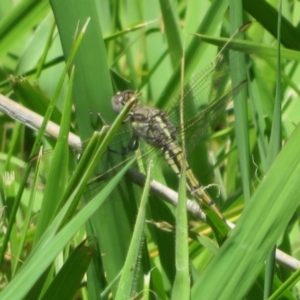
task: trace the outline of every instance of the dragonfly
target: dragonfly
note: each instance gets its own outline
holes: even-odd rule
[[[130,90],[123,91],[118,93],[112,97],[112,107],[116,113],[120,113],[127,102],[131,100],[135,102],[124,123],[130,127],[129,134],[124,134],[124,138],[117,134],[116,139],[130,140],[124,154],[130,153],[137,149],[142,139],[151,148],[159,150],[166,161],[178,177],[179,176],[184,162],[186,166],[186,173],[187,177],[186,186],[191,195],[195,197],[203,208],[208,207],[224,225],[226,221],[214,202],[207,192],[205,187],[201,185],[197,179],[183,154],[180,138],[182,132],[184,132],[187,148],[193,148],[202,134],[206,131],[209,126],[221,113],[225,111],[227,105],[238,92],[242,89],[245,84],[245,79],[234,87],[228,84],[229,66],[227,55],[229,51],[222,51],[210,65],[201,73],[195,76],[184,88],[183,97],[176,98],[171,109],[167,112],[154,107],[140,105],[141,93]],[[181,108],[181,100],[184,104],[183,116],[184,122],[183,127],[178,120]],[[199,101],[201,97],[205,99],[212,99],[209,105],[203,108]]]
[[[214,202],[207,193],[203,187],[198,181],[194,175],[186,159],[183,154],[183,151],[177,140],[177,129],[169,119],[168,114],[162,110],[154,107],[140,106],[139,103],[139,93],[135,92],[132,90],[125,90],[114,95],[111,100],[113,109],[118,115],[129,100],[134,103],[132,108],[125,121],[125,122],[130,124],[133,130],[133,136],[131,142],[134,141],[134,148],[136,148],[138,144],[138,139],[141,138],[149,145],[162,151],[165,159],[178,177],[180,176],[183,162],[186,166],[186,185],[191,194],[197,197],[201,203],[204,202],[209,205],[216,214],[224,221],[224,218]]]
[[[162,154],[167,163],[178,177],[180,177],[183,163],[186,167],[186,187],[190,194],[197,200],[201,207],[206,207],[210,211],[218,218],[222,227],[222,222],[227,225],[226,220],[204,187],[197,179],[188,163],[182,147],[182,141],[180,142],[181,133],[184,132],[184,138],[192,149],[192,144],[202,136],[212,122],[223,112],[230,101],[245,86],[246,80],[243,80],[233,87],[228,83],[229,67],[228,57],[229,51],[222,49],[215,59],[204,72],[194,77],[184,88],[183,97],[179,96],[169,113],[163,110],[154,107],[140,105],[140,99],[141,93],[133,90],[127,90],[116,93],[111,100],[112,107],[117,115],[121,112],[127,102],[134,102],[133,106],[124,122],[131,127],[132,135],[128,146],[124,153],[136,150],[141,140],[154,149],[158,149]],[[211,103],[204,109],[199,108],[198,101],[199,96],[213,99]],[[183,117],[184,123],[182,127],[178,119],[182,109],[181,100],[184,104]]]
[[[130,143],[130,151],[135,150],[139,144],[139,139],[143,139],[145,143],[156,149],[159,149],[163,154],[165,160],[179,178],[181,173],[183,162],[186,167],[186,186],[191,195],[196,198],[201,206],[207,205],[222,222],[226,223],[226,220],[221,213],[212,199],[206,191],[204,186],[198,181],[187,161],[182,148],[178,140],[179,130],[170,120],[168,114],[164,111],[154,107],[142,106],[139,103],[139,93],[132,90],[125,90],[114,95],[111,100],[113,109],[118,115],[121,111],[128,101],[134,102],[133,106],[124,122],[130,124],[133,134]],[[236,92],[244,85],[245,81],[242,82],[210,106],[206,113],[210,110],[216,114],[216,107],[220,110],[220,106],[224,106],[232,95],[234,91]],[[194,124],[199,115],[186,122],[188,127]]]

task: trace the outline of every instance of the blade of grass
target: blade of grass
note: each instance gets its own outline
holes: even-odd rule
[[[55,226],[60,223],[67,211],[69,203],[66,204],[53,221],[51,226],[47,230],[44,235],[49,237],[47,239],[41,238],[38,246],[31,257],[16,276],[0,294],[1,299],[5,300],[12,299],[19,300],[23,299],[26,294],[31,287],[39,278],[52,262],[57,255],[65,246],[74,235],[103,203],[105,201],[129,168],[133,161],[130,161],[111,181],[101,192],[99,197],[90,202],[68,223],[57,235],[53,236],[53,225],[56,224]]]
[[[49,38],[48,36],[47,42],[44,48],[44,50],[42,54],[41,58],[38,63],[37,68],[37,69],[36,73],[34,77],[37,78],[39,78],[46,62],[46,59],[52,43],[53,39],[53,37],[56,26],[54,22],[53,25],[49,33]]]
[[[225,12],[228,7],[227,1],[220,2],[213,2],[208,11],[204,19],[198,28],[197,33],[212,33],[216,30],[219,25],[221,18]],[[199,40],[195,37],[191,42],[187,49],[185,56],[185,83],[189,80],[193,72],[197,68],[198,63],[202,56],[206,47],[204,44],[199,44]],[[180,88],[180,81],[181,67],[179,61],[175,72],[157,101],[156,104],[158,107],[162,107],[177,95]]]
[[[70,128],[70,116],[72,105],[73,82],[75,69],[73,67],[70,78],[67,98],[65,104],[60,130],[56,145],[54,151],[49,172],[49,176],[47,182],[36,231],[35,239],[35,243],[37,242],[47,227],[54,215],[54,213],[59,205],[60,205],[61,197],[66,187],[68,176],[69,155],[68,142],[68,135]]]
[[[88,147],[87,150],[90,149],[95,152],[93,156],[89,153],[85,153],[85,155],[90,157],[92,163],[89,163],[85,172],[80,174],[81,176],[80,181],[72,191],[73,192],[70,199],[67,201],[65,206],[58,212],[57,216],[47,230],[43,235],[31,253],[30,257],[28,258],[27,263],[31,261],[35,255],[41,251],[41,247],[49,242],[53,238],[55,234],[58,230],[64,223],[64,219],[70,215],[70,209],[72,212],[72,204],[77,201],[77,204],[82,194],[84,188],[95,166],[104,152],[113,136],[116,132],[122,123],[124,119],[127,115],[130,108],[133,103],[128,103],[124,108],[110,129],[107,135],[104,139],[100,140],[102,142],[101,145],[96,147],[96,152],[94,151],[95,147]],[[101,201],[105,200],[99,195]],[[45,268],[41,272],[41,274],[45,272]],[[95,140],[91,139],[91,144]],[[37,288],[41,288],[41,283]],[[40,292],[38,290],[36,294]],[[106,186],[108,189],[109,185]]]
[[[74,249],[61,269],[41,299],[44,300],[67,299],[74,300],[75,295],[79,288],[81,282],[91,261],[94,250],[93,251],[93,246],[86,246],[87,240],[85,240]],[[72,281],[69,279],[72,278]]]
[[[277,28],[278,12],[270,3],[266,2],[262,2],[258,0],[253,1],[251,0],[243,0],[243,8],[247,11],[260,23],[275,37],[277,37]],[[281,42],[285,47],[293,49],[298,50],[300,49],[300,32],[298,28],[293,26],[290,21],[283,17],[282,16],[282,21],[281,32],[282,38]]]
[[[40,151],[35,172],[33,185],[31,190],[30,199],[28,204],[28,208],[26,212],[26,215],[24,219],[24,224],[22,229],[22,233],[20,235],[20,241],[18,247],[18,251],[16,257],[21,257],[22,251],[24,248],[28,230],[29,230],[32,214],[32,210],[36,193],[37,189],[38,181],[40,173],[41,161],[42,155],[42,151]],[[13,266],[12,273],[14,277],[16,271],[20,264],[20,260],[17,260],[15,265]]]
[[[46,125],[48,121],[55,106],[55,103],[57,99],[64,80],[77,50],[83,37],[84,32],[88,23],[87,22],[80,33],[78,37],[75,41],[71,56],[70,56],[61,78],[60,82],[57,88],[54,96],[45,115],[42,125],[40,129],[34,145],[33,145],[30,157],[37,153],[38,146],[44,133]],[[0,256],[0,262],[4,261],[3,260],[10,234],[10,230],[12,229],[15,219],[15,216],[17,212],[26,183],[26,178],[28,178],[32,165],[32,163],[28,163],[24,172],[24,179],[21,184],[12,210],[12,214],[10,218],[8,223],[6,235],[5,235],[1,249]]]
[[[44,0],[40,1],[32,0],[26,0],[18,3],[11,12],[1,19],[0,26],[0,39],[1,43],[0,56],[1,57],[7,53],[14,44],[18,41],[23,39],[25,33],[29,32],[32,28],[42,20],[50,10],[48,1]]]
[[[79,1],[81,0],[69,1],[51,0],[51,4],[58,28],[65,57],[69,57],[72,46],[71,39],[78,24],[90,17],[91,21],[80,48],[74,61],[77,70],[74,85],[74,102],[78,129],[82,140],[88,140],[95,129],[99,127],[99,119],[91,118],[90,112],[99,112],[106,122],[111,122],[115,116],[111,107],[110,99],[113,93],[112,82],[108,66],[113,63],[108,60],[107,53],[111,53],[109,49],[111,45],[113,53],[117,49],[111,41],[106,45],[103,36],[102,27],[111,30],[115,28],[119,29],[121,22],[119,12],[120,6],[111,6],[102,1],[94,0]],[[113,193],[113,201],[107,202],[89,221],[87,228],[87,234],[94,235],[97,243],[96,249],[97,253],[92,261],[93,265],[88,272],[89,283],[88,287],[90,295],[100,295],[106,283],[114,280],[122,268],[127,247],[130,238],[132,225],[123,211],[124,195],[119,201]],[[93,281],[94,276],[103,278],[100,284],[98,279]],[[103,255],[103,253],[112,253],[112,255]],[[134,206],[128,205],[129,209]]]
[[[248,125],[247,97],[247,93],[246,89],[244,89],[234,97],[235,130],[237,145],[239,164],[241,170],[243,190],[245,201],[248,201],[250,198],[250,181],[251,183],[250,174],[250,161]],[[246,79],[246,65],[245,58],[244,54],[240,53],[236,53],[235,59],[231,59],[230,64],[231,70],[232,86],[236,86],[238,84],[242,81]],[[230,1],[230,21],[231,35],[235,34],[238,29],[242,27],[242,11],[241,2],[234,1]]]
[[[300,270],[298,269],[297,271],[292,274],[292,276],[291,276],[267,299],[270,300],[280,299],[280,296],[286,296],[283,294],[287,291],[288,291],[294,287],[296,283],[298,283],[300,279]]]
[[[300,171],[300,163],[299,159],[300,155],[299,141],[300,135],[300,127],[298,126],[287,143],[278,156],[249,202],[246,207],[236,227],[232,233],[194,287],[193,290],[192,298],[202,295],[208,295],[213,299],[232,299],[233,296],[238,299],[242,298],[249,289],[255,280],[263,265],[265,258],[288,223],[299,204],[298,196],[300,189],[297,179]],[[212,284],[218,279],[218,285]],[[235,289],[238,285],[239,289]]]
[[[70,116],[72,105],[72,98],[74,75],[74,67],[73,67],[70,78],[68,89],[68,93],[61,122],[60,130],[50,166],[42,203],[38,221],[36,228],[36,233],[34,237],[34,247],[49,225],[54,216],[54,213],[59,205],[62,196],[66,188],[68,179],[69,159],[69,151],[67,142],[70,123]],[[47,284],[47,278],[51,277],[51,268],[49,268],[48,273],[46,270],[39,280],[37,284],[35,284],[26,297],[26,299],[30,299],[36,295],[40,294],[45,283]]]
[[[178,62],[180,61],[183,53],[183,49],[181,41],[180,32],[177,20],[170,2],[164,0],[160,0],[160,4],[162,15],[164,20],[166,36],[167,37],[168,45],[170,56],[172,62],[173,68],[174,69],[178,66]]]
[[[88,18],[91,20],[79,50],[74,60],[77,70],[74,82],[74,103],[76,110],[76,116],[81,139],[86,140],[90,137],[95,129],[95,125],[91,121],[90,112],[100,112],[107,122],[113,121],[114,117],[109,100],[113,93],[112,85],[109,70],[109,64],[107,60],[106,48],[101,29],[101,20],[107,16],[101,15],[100,1],[91,0],[83,1],[77,0],[72,2],[56,0],[51,0],[50,2],[54,13],[59,32],[65,58],[68,58],[71,54],[72,44],[71,40],[78,25]],[[110,28],[113,24],[107,24]]]
[[[265,137],[266,128],[266,124],[264,116],[264,113],[261,101],[261,96],[260,98],[258,83],[256,77],[251,80],[249,72],[247,72],[250,101],[253,116],[255,116],[253,120],[256,130],[258,142],[258,146],[260,154],[260,157],[262,165],[262,170],[266,171],[267,167],[267,162],[266,164],[267,156],[268,142],[266,136]]]
[[[146,208],[150,186],[151,173],[152,165],[152,161],[150,161],[147,172],[147,176],[140,205],[136,222],[135,227],[129,248],[124,266],[122,269],[122,273],[118,287],[116,297],[117,300],[123,299],[125,300],[131,298],[135,293],[134,286],[134,282],[138,279],[134,278],[134,277],[138,268],[139,260],[139,253],[141,249],[143,242],[144,228],[146,213]]]
[[[281,122],[282,124],[281,105],[282,92],[281,85],[281,31],[281,0],[279,3],[279,9],[277,29],[278,48],[277,57],[277,76],[276,91],[272,123],[272,127],[271,134],[268,151],[267,162],[267,171],[269,168],[275,160],[280,151],[281,147],[281,137],[282,131]],[[264,289],[264,299],[268,299],[270,294],[272,293],[273,281],[274,277],[275,259],[276,244],[274,244],[274,247],[269,254],[266,260],[265,286]]]
[[[176,259],[175,263],[176,267],[176,275],[172,291],[172,299],[190,299],[190,289],[189,260],[188,237],[187,219],[186,194],[186,166],[184,162],[181,171],[181,175],[179,183],[179,191],[178,204],[176,212]]]

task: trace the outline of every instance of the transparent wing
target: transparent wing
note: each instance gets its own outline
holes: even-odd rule
[[[245,81],[240,82],[237,86],[232,87],[229,74],[229,49],[226,48],[204,71],[196,75],[192,79],[184,88],[184,96],[182,100],[179,94],[172,107],[167,113],[171,122],[177,129],[177,136],[180,137],[180,129],[184,130],[184,134],[186,141],[187,154],[191,152],[206,133],[211,123],[215,121],[221,114],[225,112],[226,107],[232,99],[245,85]],[[100,171],[100,177],[104,178],[109,175],[110,170],[116,170],[122,165],[122,161],[125,161],[134,155],[133,150],[136,150],[137,140],[133,138],[133,132],[130,125],[126,124],[111,144],[107,153],[107,158],[104,158],[105,163],[110,164],[102,174],[102,176]],[[139,144],[142,158],[146,158],[156,152],[162,157],[162,151],[149,146],[140,139]],[[180,123],[179,119],[181,107],[181,100],[183,104],[184,126],[180,127]],[[118,162],[112,166],[112,155],[119,155]],[[234,59],[234,56],[230,58]]]
[[[245,81],[240,82],[237,86],[232,87],[229,76],[229,50],[227,47],[222,53],[218,55],[214,61],[205,69],[200,73],[194,76],[184,88],[183,100],[179,94],[174,101],[172,107],[167,113],[171,122],[177,129],[177,136],[180,137],[180,129],[184,129],[185,143],[188,153],[192,152],[196,145],[203,137],[212,123],[224,112],[227,105],[233,97],[236,94],[244,87]],[[98,185],[98,178],[101,182],[120,168],[123,164],[135,155],[134,151],[138,144],[143,158],[147,158],[155,151],[160,153],[159,149],[155,149],[147,145],[136,137],[134,137],[130,124],[124,124],[110,145],[97,172],[97,180],[93,178],[91,190]],[[180,127],[180,111],[183,106],[184,126]]]

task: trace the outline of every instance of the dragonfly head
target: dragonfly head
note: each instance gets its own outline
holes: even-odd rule
[[[126,91],[119,92],[114,95],[111,100],[112,106],[115,113],[119,114],[125,105],[129,100],[134,99],[135,104],[134,105],[135,107],[138,103],[138,98],[140,94],[132,90],[124,90]]]

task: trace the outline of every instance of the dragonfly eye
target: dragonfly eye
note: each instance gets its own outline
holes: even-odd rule
[[[132,90],[126,90],[122,92],[119,92],[112,97],[111,101],[113,109],[117,114],[120,113],[123,108],[128,101],[133,97],[135,97],[135,92]],[[136,98],[136,102],[138,100],[137,96]]]

